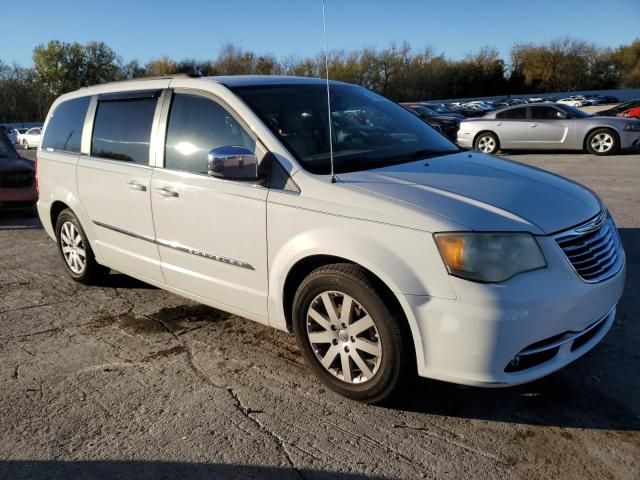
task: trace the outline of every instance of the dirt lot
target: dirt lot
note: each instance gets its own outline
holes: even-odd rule
[[[640,154],[601,158],[578,154],[516,154],[508,157],[556,172],[588,185],[605,199],[619,224],[628,259],[628,283],[613,330],[597,348],[564,370],[541,381],[517,388],[490,391],[417,379],[410,395],[393,409],[366,406],[347,401],[326,390],[308,372],[291,337],[268,328],[183,299],[114,273],[106,285],[87,288],[67,278],[53,242],[45,235],[37,220],[0,216],[0,381],[0,478],[93,479],[97,478],[346,479],[367,478],[503,478],[640,479],[640,186]]]

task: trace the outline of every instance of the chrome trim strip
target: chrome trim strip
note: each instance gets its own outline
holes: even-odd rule
[[[174,249],[180,251],[212,260],[250,270],[254,270],[253,266],[245,262],[227,257],[202,251],[174,242],[156,238],[155,242],[159,245]]]
[[[581,337],[585,334],[596,328],[608,319],[614,312],[616,307],[614,306],[610,311],[601,318],[583,330],[578,332],[571,331],[567,332],[568,336],[544,346],[531,349],[526,349],[517,354],[519,356],[525,356],[540,353],[557,348],[561,346],[574,341]]]
[[[250,264],[246,262],[196,249],[174,242],[138,234],[134,232],[97,221],[94,220],[93,223],[98,226],[126,235],[163,246],[194,255],[230,265],[250,270],[255,270],[255,268]]]
[[[124,229],[97,221],[94,220],[93,223],[98,226],[120,233],[136,238],[150,242],[155,244],[155,238],[143,235]]]

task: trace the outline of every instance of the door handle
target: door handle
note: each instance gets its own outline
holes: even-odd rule
[[[537,127],[537,124],[531,124],[531,127]]]
[[[157,193],[161,196],[166,197],[177,197],[179,196],[178,192],[177,192],[167,187],[156,188]]]
[[[128,182],[129,188],[132,190],[144,192],[148,189],[147,188],[146,186],[137,182],[133,180],[132,180]]]

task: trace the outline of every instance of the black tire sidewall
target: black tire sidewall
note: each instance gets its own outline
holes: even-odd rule
[[[324,271],[319,273],[312,273],[303,281],[294,299],[293,312],[293,324],[295,336],[307,364],[326,386],[345,397],[370,403],[378,403],[388,398],[398,385],[401,377],[404,347],[397,320],[387,309],[379,295],[368,286],[338,271]],[[376,325],[382,346],[382,358],[380,367],[372,379],[362,384],[348,384],[335,377],[322,366],[315,354],[307,337],[306,326],[306,313],[312,301],[321,293],[327,291],[341,291],[351,296],[366,309]]]
[[[619,140],[617,134],[612,130],[608,128],[598,128],[590,133],[587,138],[586,143],[587,151],[592,154],[598,156],[602,156],[613,155],[618,151],[619,147]],[[614,144],[610,150],[606,152],[599,152],[592,149],[591,145],[591,141],[593,137],[601,133],[605,133],[609,134],[613,138]]]

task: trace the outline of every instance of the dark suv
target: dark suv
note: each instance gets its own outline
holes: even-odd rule
[[[422,104],[416,103],[406,103],[401,105],[418,116],[424,121],[443,134],[451,140],[455,142],[457,137],[457,133],[462,117],[456,114],[442,114]]]
[[[35,181],[35,169],[33,163],[24,159],[20,158],[15,149],[4,132],[0,130],[0,211],[6,210],[23,212],[35,214],[35,206],[37,199],[37,195]]]

